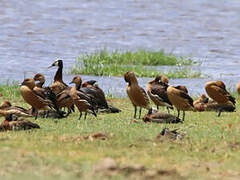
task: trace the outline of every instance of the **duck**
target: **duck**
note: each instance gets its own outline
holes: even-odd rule
[[[195,111],[201,112],[204,111],[214,111],[218,112],[220,108],[221,110],[222,108],[222,112],[232,112],[236,109],[235,108],[233,105],[229,104],[220,104],[212,99],[207,97],[205,94],[202,94],[200,98],[193,103],[194,105]]]
[[[22,107],[18,106],[12,106],[12,104],[10,103],[11,102],[6,100],[4,101],[0,104],[0,116],[5,116],[9,114],[14,114],[19,117],[33,117],[31,113],[31,110],[28,110]]]
[[[18,117],[14,114],[9,114],[5,116],[5,120],[1,123],[0,127],[0,131],[17,130],[27,130],[35,128],[39,128],[38,129],[41,127],[37,124],[35,123],[33,123],[30,121],[26,120],[22,118],[18,119]]]
[[[209,98],[204,94],[202,94],[199,99],[195,100],[193,103],[195,111],[201,112],[206,110],[206,105],[209,101]]]
[[[168,113],[159,112],[158,110],[154,112],[153,111],[151,108],[148,113],[148,114],[145,115],[143,119],[144,122],[148,122],[163,123],[182,123],[182,120],[178,117],[175,116]]]
[[[158,110],[159,108],[159,106],[166,106],[169,114],[169,108],[172,109],[173,109],[172,103],[169,101],[167,93],[167,89],[169,85],[168,84],[168,78],[166,76],[162,75],[158,75],[154,80],[148,82],[147,85],[147,92],[150,98],[155,104],[157,107]]]
[[[54,114],[54,117],[60,117],[58,118],[64,117],[64,112],[60,111],[60,108],[64,107],[68,107],[67,100],[66,102],[64,98],[64,102],[61,101],[63,100],[62,96],[58,95],[58,96],[54,93],[50,87],[43,87],[43,86],[45,82],[45,76],[43,74],[39,73],[38,73],[34,76],[35,84],[34,91],[41,95],[41,96],[46,98],[52,101],[53,106],[54,104],[54,108],[57,112],[57,115],[56,113],[52,113]],[[73,105],[73,102],[70,97],[71,103],[72,101],[71,105]],[[69,87],[68,86],[69,91],[68,92],[70,91]]]
[[[186,86],[174,86],[172,85],[167,88],[167,94],[170,101],[176,108],[178,113],[177,117],[181,116],[180,115],[180,110],[184,111],[183,112],[182,121],[184,121],[185,115],[185,111],[194,111],[193,100],[188,94],[188,90],[187,90]]]
[[[38,115],[38,111],[41,110],[51,110],[54,106],[50,100],[40,94],[35,91],[34,92],[35,82],[33,78],[26,78],[21,84],[20,91],[21,95],[25,101],[27,103],[32,106],[35,112],[35,119],[37,119]]]
[[[91,95],[98,94],[96,95],[95,96],[97,105],[98,103],[98,108],[101,108],[97,110],[101,112],[112,113],[118,113],[122,111],[120,109],[109,104],[108,103],[106,99],[104,91],[99,87],[97,81],[95,80],[90,80],[85,82],[82,85],[81,89],[85,92],[87,93],[88,92],[83,89],[88,88],[92,88],[94,93]],[[92,92],[91,90],[90,92]]]
[[[105,97],[105,95],[102,89],[98,87],[97,81],[93,80],[89,80],[91,81],[85,81],[87,82],[83,83],[80,89],[87,94],[93,96],[95,101],[96,101],[97,105],[97,109],[109,109],[109,107]]]
[[[61,92],[69,86],[63,82],[62,74],[63,70],[63,60],[59,59],[56,59],[50,67],[49,65],[49,68],[57,66],[58,68],[58,69],[54,77],[54,81],[52,85],[50,87],[52,90],[56,95]]]
[[[74,103],[78,109],[80,113],[79,120],[80,120],[82,116],[82,112],[85,112],[85,116],[84,118],[85,120],[88,112],[92,114],[96,117],[97,117],[97,115],[95,111],[96,105],[96,104],[93,99],[94,98],[88,95],[80,89],[82,82],[82,80],[80,76],[75,76],[71,82],[70,83],[70,84],[75,83],[75,86],[72,87],[70,91],[70,95],[72,98]]]
[[[126,89],[128,96],[132,103],[134,107],[134,118],[136,118],[137,108],[138,107],[140,107],[139,112],[139,120],[141,116],[141,112],[142,108],[144,108],[148,110],[149,110],[153,107],[150,106],[150,102],[148,97],[147,94],[143,88],[139,86],[138,81],[134,72],[130,71],[129,71],[125,73],[124,76],[125,81],[128,83]]]
[[[227,107],[231,107],[229,110],[229,112],[231,112],[235,111],[235,106],[236,102],[234,97],[226,90],[226,87],[223,81],[210,81],[206,83],[205,87],[206,93],[207,91],[208,96],[218,103],[220,105],[221,105],[218,110],[218,117],[220,116],[222,111],[226,111],[224,109]]]

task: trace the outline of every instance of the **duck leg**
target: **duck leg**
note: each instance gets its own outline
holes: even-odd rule
[[[178,114],[177,115],[178,119],[180,115],[180,110],[177,110]]]
[[[38,117],[38,111],[36,109],[35,114],[35,121]]]
[[[86,120],[87,114],[87,112],[85,112],[84,120]]]
[[[80,120],[82,116],[82,112],[80,112],[80,116],[79,116],[78,120]]]
[[[219,108],[218,118],[219,117],[220,117],[222,110],[222,108]]]
[[[185,115],[185,111],[183,111],[183,116],[182,121],[184,122]]]
[[[141,114],[142,108],[140,106],[139,115],[139,120],[141,118]]]
[[[157,110],[159,110],[159,106],[157,104]]]
[[[134,106],[134,119],[136,119],[137,108],[138,107]]]

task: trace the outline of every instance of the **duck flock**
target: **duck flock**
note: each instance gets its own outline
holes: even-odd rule
[[[25,78],[21,84],[20,91],[21,95],[25,102],[31,106],[31,108],[27,109],[17,106],[12,106],[9,101],[3,101],[0,106],[0,115],[5,117],[5,119],[0,126],[0,131],[13,130],[25,130],[33,128],[41,128],[37,124],[24,119],[27,117],[35,117],[36,120],[40,114],[43,117],[67,118],[71,113],[75,112],[77,107],[79,114],[79,121],[82,117],[83,112],[85,120],[88,113],[89,113],[96,117],[99,112],[117,113],[122,111],[121,110],[108,104],[104,93],[95,80],[86,81],[83,84],[80,76],[75,76],[70,83],[76,84],[72,87],[71,87],[64,83],[62,78],[63,64],[63,60],[57,59],[50,67],[58,66],[58,69],[55,75],[52,85],[48,87],[44,87],[45,79],[44,75],[40,73],[36,74],[33,78]],[[211,81],[206,83],[205,88],[209,98],[204,94],[198,99],[194,101],[190,96],[186,87],[181,85],[175,86],[167,84],[169,81],[167,77],[163,75],[158,75],[154,80],[147,82],[147,94],[143,88],[139,86],[136,76],[133,71],[129,71],[124,74],[124,80],[128,83],[126,90],[130,100],[134,108],[134,118],[137,118],[137,107],[139,107],[139,115],[138,117],[140,120],[142,108],[147,109],[148,113],[143,118],[144,122],[169,123],[183,123],[185,118],[185,111],[192,111],[196,112],[207,111],[217,111],[219,117],[222,112],[234,112],[236,108],[235,104],[236,104],[235,98],[226,90],[225,84],[221,81]],[[167,113],[158,111],[159,106],[165,106],[167,109]],[[170,113],[170,110],[175,108],[177,109],[177,117]],[[149,96],[157,108],[158,109],[153,108],[150,103]],[[240,83],[236,86],[240,93]],[[180,117],[180,111],[183,111],[181,120]]]

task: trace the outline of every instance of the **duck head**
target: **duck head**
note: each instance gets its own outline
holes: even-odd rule
[[[161,82],[167,84],[168,84],[168,78],[166,76],[162,75],[157,75],[155,79],[155,82]]]
[[[77,88],[77,89],[81,87],[82,81],[81,77],[79,76],[75,76],[71,82],[70,83],[70,84],[75,83],[75,84]]]
[[[14,114],[8,114],[5,118],[5,120],[9,122],[11,121],[15,121],[19,118]]]
[[[55,66],[62,67],[63,67],[63,60],[59,59],[56,59],[51,66],[48,67],[50,68]]]
[[[6,100],[4,101],[0,104],[1,109],[2,108],[4,108],[11,107],[11,103],[9,101]]]
[[[31,89],[33,89],[35,86],[35,82],[33,78],[26,78],[28,79],[23,79],[25,80],[21,83],[22,87],[24,85],[30,88]]]
[[[35,81],[38,81],[43,84],[45,83],[45,78],[43,74],[39,73],[35,75],[34,78]]]
[[[134,83],[138,84],[138,82],[135,74],[133,73],[135,72],[129,71],[125,73],[124,76],[125,81],[129,83],[130,86],[133,82]]]

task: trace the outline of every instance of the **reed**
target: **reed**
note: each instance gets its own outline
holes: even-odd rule
[[[133,71],[140,77],[153,77],[160,73],[164,74],[170,78],[194,78],[198,77],[198,78],[202,76],[200,71],[195,72],[190,68],[179,68],[177,67],[189,66],[195,64],[194,60],[189,59],[185,59],[182,57],[178,58],[172,54],[165,54],[163,50],[155,52],[143,50],[139,50],[135,52],[126,51],[126,52],[115,51],[110,53],[106,49],[99,51],[92,54],[85,54],[79,57],[73,66],[69,71],[70,74],[81,74],[101,76],[122,76],[125,72],[129,71]],[[161,65],[177,66],[168,72],[160,72],[153,66],[163,66]]]

